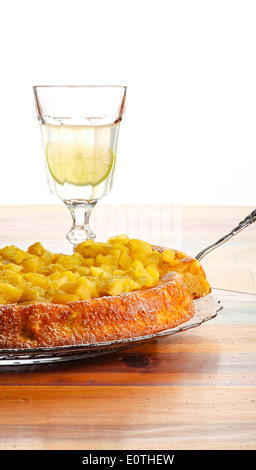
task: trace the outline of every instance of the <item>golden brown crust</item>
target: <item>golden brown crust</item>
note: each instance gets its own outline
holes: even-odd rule
[[[181,274],[189,292],[193,299],[196,299],[209,294],[211,291],[211,287],[207,279],[204,271],[202,266],[198,260],[189,256],[185,256],[187,257],[181,259],[180,262],[173,267],[169,267],[166,263],[166,267],[162,267],[162,275],[172,270],[180,274]],[[167,248],[156,246],[152,246],[153,249],[163,253]],[[174,249],[175,253],[179,253],[180,252]]]
[[[23,348],[46,347],[67,345],[86,344],[116,340],[150,334],[166,329],[175,327],[180,324],[189,320],[194,314],[194,307],[192,299],[181,276],[173,271],[161,276],[160,282],[154,287],[115,296],[109,296],[71,303],[67,305],[43,303],[23,304],[12,304],[0,307],[0,348]]]

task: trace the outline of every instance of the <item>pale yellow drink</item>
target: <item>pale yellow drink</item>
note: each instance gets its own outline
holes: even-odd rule
[[[97,200],[108,194],[112,186],[115,165],[119,126],[119,122],[111,125],[69,125],[63,124],[55,125],[45,124],[41,125],[49,184],[52,192],[65,201],[92,200]]]

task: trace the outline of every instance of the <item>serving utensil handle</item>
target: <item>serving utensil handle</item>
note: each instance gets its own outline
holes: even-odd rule
[[[240,223],[227,234],[214,243],[210,245],[204,249],[195,256],[195,258],[199,261],[210,252],[226,242],[231,238],[250,225],[254,222],[256,221],[256,209],[254,209],[250,214],[245,217]]]

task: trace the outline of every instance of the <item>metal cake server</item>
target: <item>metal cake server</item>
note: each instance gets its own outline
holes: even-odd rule
[[[210,245],[204,249],[195,256],[195,258],[199,261],[206,255],[213,250],[226,242],[241,231],[256,221],[256,209],[254,209],[251,213],[234,228],[227,234],[214,243]]]

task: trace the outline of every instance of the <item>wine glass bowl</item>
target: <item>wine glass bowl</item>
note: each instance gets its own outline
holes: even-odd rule
[[[72,227],[65,237],[75,246],[81,242],[96,237],[89,225],[90,215],[98,200],[107,195],[112,188],[116,158],[120,125],[124,111],[126,95],[126,86],[88,86],[33,86],[37,115],[41,128],[46,170],[50,190],[66,204],[72,216]]]

